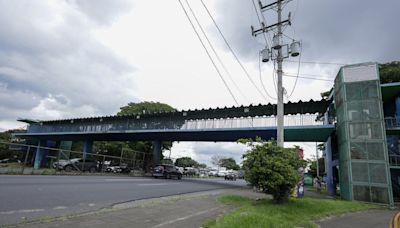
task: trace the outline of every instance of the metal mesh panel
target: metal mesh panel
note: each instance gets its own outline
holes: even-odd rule
[[[368,155],[366,150],[366,146],[365,143],[350,143],[351,160],[352,159],[368,159]]]
[[[352,180],[358,182],[367,182],[369,181],[368,174],[368,167],[367,163],[360,163],[352,162]]]
[[[386,175],[384,175],[386,172],[386,168],[385,164],[381,164],[369,163],[369,167],[370,181],[372,183],[386,184],[387,182],[387,180]]]
[[[386,159],[384,157],[385,150],[384,149],[384,144],[380,142],[381,143],[371,142],[366,142],[366,146],[368,150],[368,159],[371,160],[382,160]]]
[[[370,202],[371,201],[370,196],[370,190],[369,186],[360,186],[354,185],[353,188],[353,197],[355,200],[364,201]]]
[[[389,199],[388,188],[378,187],[371,186],[371,192],[372,202],[382,203],[387,204],[389,203]]]

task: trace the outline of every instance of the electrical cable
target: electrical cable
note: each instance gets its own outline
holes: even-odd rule
[[[289,99],[292,95],[296,87],[298,81],[298,77],[300,72],[300,67],[302,52],[302,48],[300,48],[299,57],[298,63],[297,76],[292,90],[291,91],[290,95],[286,97],[288,98],[286,99]]]
[[[259,15],[258,12],[256,5],[254,2],[254,0],[251,0],[253,4],[254,8],[255,11],[259,22],[260,26],[262,26],[261,20]],[[263,33],[263,36],[267,45],[268,45],[268,43],[265,33]]]
[[[248,103],[250,103],[248,98],[247,97],[233,79],[232,76],[221,59],[214,47],[203,28],[196,15],[189,3],[188,0],[185,0],[186,3],[191,13],[200,29],[205,38],[214,54],[224,70],[235,87],[246,101]]]
[[[259,59],[258,63],[259,61],[258,67],[259,65],[259,74],[260,82],[264,91],[268,96],[269,97],[274,100],[278,99],[276,98],[271,96],[266,89],[262,79],[261,63],[262,62],[261,51],[259,54]]]
[[[319,78],[309,77],[293,75],[287,74],[283,74],[283,76],[290,77],[296,77],[304,79],[316,80],[325,81],[332,82],[333,84],[334,80],[332,79],[327,79]]]
[[[258,87],[254,81],[250,76],[250,75],[242,63],[239,59],[235,52],[223,34],[220,28],[213,17],[208,9],[208,8],[203,1],[204,0],[201,0],[202,5],[203,5],[212,21],[215,26],[223,39],[226,45],[240,66],[251,83],[256,89],[261,96],[267,101],[269,101]],[[265,36],[265,40],[268,46],[268,43],[266,38]],[[257,12],[258,20],[259,18],[258,14]],[[261,23],[260,19],[259,22]],[[253,3],[254,5],[254,0]]]
[[[206,52],[209,58],[213,65],[219,76],[223,82],[226,88],[237,105],[239,106],[239,104],[237,100],[226,82],[218,68],[211,56],[205,45],[195,27],[187,12],[182,3],[181,0],[178,0],[186,16],[198,38],[203,48]]]
[[[325,62],[308,61],[303,61],[300,63],[310,64],[314,64],[329,65],[334,65],[343,66],[348,64],[341,63]],[[296,62],[298,61],[289,60],[285,60],[288,62]]]

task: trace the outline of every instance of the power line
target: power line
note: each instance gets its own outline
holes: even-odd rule
[[[261,58],[261,53],[259,53],[259,59],[258,63],[259,71],[259,76],[260,82],[264,91],[271,99],[276,100],[277,98],[271,96],[266,89],[262,79],[261,63],[262,62],[261,60],[262,56]]]
[[[298,67],[297,72],[297,76],[292,90],[289,96],[287,96],[287,99],[289,99],[292,95],[296,87],[298,81],[298,77],[300,72],[300,67],[301,59],[302,53],[301,55],[302,51],[301,49],[299,53]]]
[[[296,77],[304,79],[317,80],[323,81],[334,82],[334,81],[335,80],[331,79],[318,78],[310,77],[300,76],[287,74],[283,74],[283,76],[290,77]]]
[[[182,3],[181,0],[178,0],[186,16],[198,38],[203,48],[206,52],[208,56],[219,76],[223,82],[226,88],[237,105],[239,105],[239,104],[231,90],[223,77],[217,66],[211,56],[205,45],[195,27],[187,12]]]
[[[201,0],[201,2],[207,12],[209,16],[213,22],[219,33],[223,39],[226,45],[240,66],[251,83],[265,100],[268,101],[268,100],[265,96],[260,90],[250,76],[250,75],[239,59],[235,52],[223,34],[220,28],[213,17],[208,9],[208,8],[203,1],[204,0]],[[267,40],[266,41],[267,43]]]
[[[303,61],[300,63],[310,64],[314,64],[329,65],[336,65],[343,66],[348,64],[341,63],[325,62],[308,61]],[[289,60],[285,60],[288,62],[296,62],[298,61]]]
[[[255,11],[260,25],[262,26],[261,19],[258,12],[257,8],[254,2],[254,0],[251,0],[254,7],[254,9]],[[268,44],[268,43],[265,33],[263,33],[263,36],[265,40],[266,44],[267,46]]]
[[[206,39],[211,49],[215,55],[217,59],[223,68],[225,72],[228,76],[231,81],[239,92],[245,99],[248,103],[249,101],[249,100],[245,94],[244,94],[240,88],[235,82],[232,77],[232,76],[221,59],[218,54],[203,28],[197,17],[192,8],[187,0],[185,0],[186,3],[190,11],[194,18],[202,33]]]

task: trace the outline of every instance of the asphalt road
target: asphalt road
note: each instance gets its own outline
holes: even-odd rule
[[[246,183],[242,180],[232,181],[226,181],[222,179],[194,179],[170,180],[147,178],[121,177],[99,176],[0,176],[0,225],[12,224],[21,222],[27,220],[81,213],[109,207],[115,204],[142,199],[181,194],[186,193],[219,189],[239,187],[244,187]]]

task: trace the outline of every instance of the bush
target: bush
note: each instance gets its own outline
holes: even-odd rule
[[[258,138],[256,142],[245,140],[241,140],[241,142],[246,144],[251,147],[243,156],[243,166],[245,173],[245,180],[265,193],[272,195],[275,203],[284,203],[288,201],[291,190],[293,189],[298,182],[300,177],[297,170],[305,165],[304,161],[299,158],[297,154],[296,148],[283,148],[278,146],[275,140],[268,141],[264,141]]]

